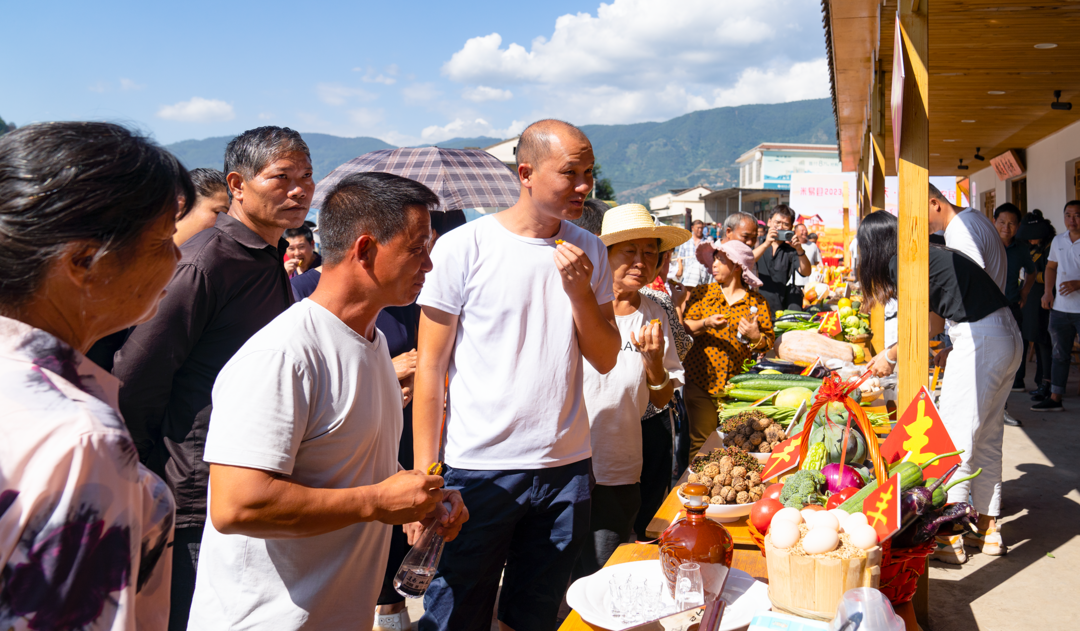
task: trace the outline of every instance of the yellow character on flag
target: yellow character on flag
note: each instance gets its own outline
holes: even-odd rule
[[[762,473],[762,479],[769,479],[777,472],[783,470],[792,459],[792,453],[796,451],[801,443],[802,436],[801,434],[789,440],[788,444],[779,452],[774,451],[767,462],[766,468]]]
[[[938,455],[931,452],[923,452],[922,449],[931,442],[925,433],[933,426],[933,420],[925,415],[925,400],[919,400],[917,406],[917,419],[904,428],[909,438],[902,443],[902,448],[910,454],[906,460],[919,465]]]
[[[879,522],[884,522],[888,525],[888,518],[882,512],[889,507],[890,500],[892,499],[892,486],[890,483],[886,491],[882,492],[879,499],[876,503],[876,510],[866,514],[869,521],[872,517],[873,521],[870,525],[876,528]]]

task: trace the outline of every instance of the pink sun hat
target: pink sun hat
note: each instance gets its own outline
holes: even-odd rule
[[[753,250],[740,241],[730,240],[723,242],[705,242],[700,244],[695,253],[699,262],[711,271],[712,261],[716,251],[720,253],[729,261],[742,268],[742,277],[744,286],[748,289],[756,289],[763,284],[754,271],[755,266]]]

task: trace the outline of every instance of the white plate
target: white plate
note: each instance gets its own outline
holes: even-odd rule
[[[752,502],[745,504],[710,504],[706,510],[706,515],[716,521],[723,523],[728,523],[737,521],[742,517],[750,514],[753,504]],[[681,504],[686,505],[686,499],[681,493],[677,491],[677,495]],[[684,508],[680,513],[686,513]]]
[[[671,603],[659,559],[625,563],[603,568],[595,574],[579,579],[572,584],[566,594],[567,603],[588,623],[613,631],[620,631],[635,625],[613,619],[610,615],[608,588],[610,578],[614,576],[616,581],[625,582],[631,575],[636,582],[647,578],[651,584],[662,585],[665,602]],[[739,569],[731,569],[725,588],[723,597],[727,604],[721,624],[720,631],[732,631],[749,625],[755,613],[771,609],[767,586]]]

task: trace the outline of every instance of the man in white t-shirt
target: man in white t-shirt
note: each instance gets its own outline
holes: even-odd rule
[[[794,229],[795,235],[795,241],[801,244],[807,258],[812,266],[822,264],[822,259],[820,251],[815,241],[810,241],[808,228],[804,224],[800,223],[795,225]],[[809,284],[810,274],[804,276],[796,270],[792,284],[804,291],[806,286]],[[857,243],[853,238],[852,243]]]
[[[583,361],[605,374],[615,366],[621,343],[612,308],[612,276],[601,240],[569,222],[581,215],[584,202],[592,187],[593,147],[581,131],[565,122],[546,120],[532,124],[520,137],[517,156],[521,193],[518,203],[505,211],[473,221],[440,238],[432,253],[434,267],[418,301],[421,306],[413,418],[415,463],[421,467],[440,458],[446,374],[450,375],[445,424],[446,487],[460,489],[471,518],[456,541],[446,546],[438,572],[425,597],[425,613],[418,630],[488,631],[497,594],[500,625],[517,631],[552,630],[576,557],[588,531],[592,477],[589,421],[582,395]]]
[[[1044,278],[1045,284],[1042,307],[1050,310],[1049,331],[1053,346],[1053,358],[1051,374],[1051,393],[1049,397],[1031,407],[1032,410],[1051,412],[1063,410],[1061,401],[1068,379],[1074,342],[1080,327],[1080,200],[1075,200],[1067,203],[1064,209],[1065,232],[1055,237],[1051,243]]]
[[[1007,258],[1004,246],[993,222],[980,211],[970,208],[961,209],[953,204],[931,183],[929,189],[928,214],[929,233],[944,231],[946,246],[961,252],[983,267],[1004,293],[1007,280]]]
[[[318,288],[310,297],[292,306],[247,341],[220,372],[213,389],[213,409],[203,458],[210,464],[209,516],[202,541],[194,598],[188,628],[193,631],[255,629],[355,629],[371,622],[387,561],[392,524],[405,524],[438,514],[438,521],[429,523],[451,541],[468,515],[457,491],[442,491],[443,479],[416,471],[398,471],[397,452],[402,425],[402,394],[383,334],[375,328],[376,317],[384,307],[412,303],[431,268],[427,245],[431,233],[428,211],[438,205],[438,198],[420,183],[384,173],[363,173],[344,178],[328,195],[320,216],[324,265]]]

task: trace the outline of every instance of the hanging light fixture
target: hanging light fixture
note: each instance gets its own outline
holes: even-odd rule
[[[981,155],[980,154],[981,148],[977,147],[976,152],[974,156],[974,159],[981,161],[985,161],[985,157]]]
[[[1056,110],[1062,110],[1067,111],[1071,110],[1072,106],[1072,102],[1066,102],[1064,103],[1060,102],[1061,90],[1055,90],[1054,93],[1055,98],[1055,102],[1051,104],[1051,109]]]
[[[959,164],[957,168],[960,170],[968,170],[969,166],[963,164],[963,160],[961,157],[959,160]]]

